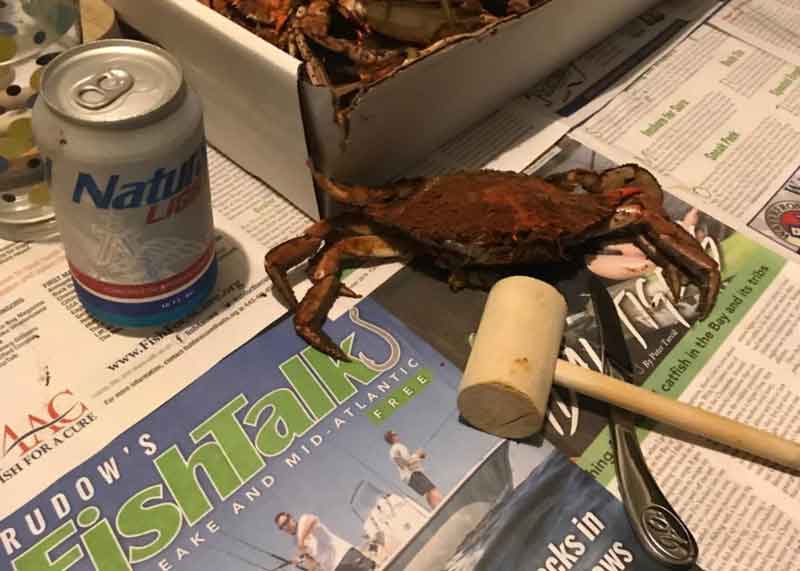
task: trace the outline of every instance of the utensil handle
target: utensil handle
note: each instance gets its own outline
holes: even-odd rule
[[[651,556],[661,563],[672,569],[688,569],[695,565],[698,555],[698,546],[691,532],[660,490],[647,465],[637,439],[631,413],[617,407],[611,407],[610,426],[616,461],[616,469],[620,494],[630,522],[635,534]]]
[[[703,409],[674,400],[602,374],[558,359],[555,370],[554,383],[580,393],[675,427],[689,433],[697,435],[793,469],[800,470],[800,445],[772,434],[707,411]]]

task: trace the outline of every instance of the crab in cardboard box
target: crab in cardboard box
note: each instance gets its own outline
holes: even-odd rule
[[[480,30],[506,17],[525,12],[531,8],[530,0],[200,0],[204,4],[303,61],[309,81],[316,86],[341,86],[342,93],[351,92],[379,80],[428,51],[434,51],[443,45],[442,41]]]
[[[713,306],[721,284],[718,265],[689,233],[668,218],[663,208],[663,193],[656,179],[646,170],[631,163],[599,173],[578,169],[543,178],[515,173],[487,170],[405,180],[380,188],[342,185],[314,171],[315,183],[335,200],[354,210],[311,225],[304,234],[273,247],[265,256],[265,268],[275,289],[294,311],[295,331],[313,347],[341,361],[350,359],[321,329],[333,301],[340,295],[358,297],[339,280],[339,272],[348,261],[408,259],[425,254],[435,265],[450,271],[449,283],[454,290],[466,286],[488,287],[489,283],[474,279],[473,269],[546,263],[568,259],[592,240],[628,237],[663,270],[672,294],[677,298],[683,282],[694,281],[700,289],[698,312],[703,319]],[[313,285],[300,302],[295,298],[286,271],[310,258],[308,273]]]

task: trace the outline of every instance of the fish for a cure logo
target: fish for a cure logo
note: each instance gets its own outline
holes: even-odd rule
[[[72,391],[67,389],[53,395],[34,410],[22,410],[11,418],[3,418],[0,436],[0,485],[10,480],[57,447],[72,439],[96,419],[95,415],[89,411],[87,406],[73,395]]]
[[[769,206],[765,212],[765,221],[770,229],[778,238],[795,246],[800,247],[800,201],[791,201],[785,201],[777,202]]]

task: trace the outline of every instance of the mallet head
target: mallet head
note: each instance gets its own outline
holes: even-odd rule
[[[513,276],[499,281],[490,291],[459,390],[458,407],[465,420],[477,428],[496,435],[509,438],[525,438],[541,430],[546,411],[555,368],[560,348],[567,309],[563,296],[549,284],[529,277]]]

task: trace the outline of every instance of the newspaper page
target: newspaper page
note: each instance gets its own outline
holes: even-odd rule
[[[288,320],[282,322],[252,340],[43,491],[0,522],[0,567],[17,571],[182,571],[245,571],[287,569],[307,571],[412,571],[494,569],[597,569],[668,571],[647,556],[631,533],[622,505],[591,477],[546,443],[535,446],[504,441],[461,424],[455,402],[461,372],[369,297],[332,322],[328,332],[358,360],[341,364],[301,343]],[[93,413],[90,402],[82,404],[48,440],[52,446],[96,427],[79,423]]]
[[[800,246],[800,206],[797,169],[800,165],[795,150],[800,142],[800,92],[798,67],[710,26],[703,26],[575,132],[575,137],[598,149],[604,148],[611,154],[641,163],[656,172],[680,182],[712,214],[731,225],[745,227],[760,241],[787,252],[796,252]]]
[[[712,312],[701,322],[697,317],[698,288],[687,284],[678,299],[673,299],[659,268],[647,260],[632,244],[620,243],[587,258],[587,268],[556,284],[569,303],[563,359],[596,370],[602,370],[602,343],[585,281],[591,273],[603,278],[616,304],[634,366],[634,382],[657,393],[686,402],[795,441],[800,440],[800,376],[798,302],[800,298],[800,267],[679,198],[684,195],[666,194],[664,203],[667,214],[698,239],[708,254],[720,263],[723,286]],[[789,569],[796,565],[797,548],[800,543],[800,482],[793,472],[646,421],[640,431],[645,458],[663,492],[694,534],[700,547],[700,565],[707,570]],[[554,391],[546,432],[547,438],[592,476],[616,493],[615,468],[605,410],[589,400],[559,388]],[[618,163],[576,141],[567,138],[559,143],[560,152],[537,172],[542,176],[572,168],[603,170]]]
[[[710,21],[713,25],[747,42],[796,65],[800,65],[800,5],[793,1],[769,0],[732,0]]]
[[[604,106],[664,53],[683,39],[697,26],[704,22],[722,3],[714,0],[667,0],[644,13],[567,65],[557,70],[535,85],[526,95],[537,107],[554,114],[572,126],[579,124]]]
[[[4,389],[15,397],[0,401],[2,456],[0,460],[0,517],[19,505],[31,490],[38,490],[155,408],[287,311],[270,292],[270,284],[263,269],[263,257],[268,247],[300,233],[311,221],[262,183],[245,173],[213,149],[208,150],[219,268],[218,284],[207,303],[193,316],[168,326],[128,330],[105,326],[88,315],[76,297],[60,243],[0,242],[0,374]],[[53,449],[43,438],[83,407],[77,403],[92,403],[89,421],[95,428]],[[346,280],[356,291],[366,294],[399,267],[395,264],[353,272]],[[344,298],[331,312],[335,316],[354,302]],[[301,295],[307,285],[299,284],[297,290]],[[302,274],[292,278],[302,282]]]

